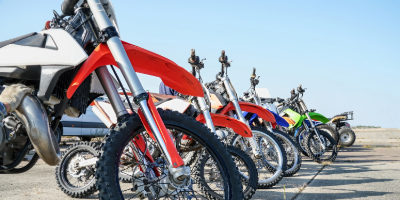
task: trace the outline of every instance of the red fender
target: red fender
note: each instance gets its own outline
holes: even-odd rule
[[[131,62],[135,72],[155,76],[161,78],[165,85],[183,94],[194,96],[203,97],[204,95],[202,87],[198,80],[190,73],[172,61],[164,57],[152,52],[131,44],[122,41],[123,46]],[[70,99],[74,93],[85,79],[88,76],[97,68],[101,66],[110,65],[118,66],[113,57],[107,45],[105,44],[99,44],[81,67],[72,82],[67,91],[67,97]]]
[[[234,132],[244,137],[252,137],[252,133],[250,128],[244,123],[240,121],[230,117],[223,115],[210,113],[212,120],[214,125],[217,126],[232,128]],[[205,119],[203,114],[199,114],[201,115],[197,116],[196,120],[202,123],[206,123]]]
[[[238,101],[240,102],[238,102],[241,109],[241,111],[243,111],[257,114],[258,116],[264,120],[269,122],[274,123],[276,122],[274,115],[266,109],[262,107],[252,103],[244,102]],[[227,115],[228,111],[235,110],[235,108],[232,102],[230,102],[220,113],[220,114],[225,115]]]

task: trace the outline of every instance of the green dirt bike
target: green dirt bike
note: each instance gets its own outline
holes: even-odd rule
[[[289,123],[288,133],[294,136],[300,145],[303,154],[309,157],[319,163],[326,161],[335,161],[337,154],[337,140],[326,130],[332,130],[333,128],[326,124],[316,125],[316,121],[327,123],[329,119],[318,113],[310,112],[302,99],[305,89],[304,90],[301,85],[297,89],[297,94],[293,88],[291,93],[291,97],[277,105],[279,111],[279,115],[285,118]]]

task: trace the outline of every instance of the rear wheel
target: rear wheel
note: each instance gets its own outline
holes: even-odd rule
[[[100,158],[97,164],[97,169],[96,176],[98,180],[97,185],[100,191],[100,199],[129,199],[134,198],[165,199],[218,199],[218,195],[226,199],[243,199],[243,193],[239,173],[231,157],[223,144],[202,124],[189,117],[179,113],[168,110],[158,110],[158,111],[167,129],[171,134],[179,152],[183,158],[189,152],[202,149],[204,156],[208,156],[210,165],[215,169],[214,177],[210,174],[206,174],[206,179],[214,181],[204,184],[199,181],[199,173],[198,166],[190,167],[191,172],[191,176],[182,180],[185,183],[179,187],[170,177],[170,172],[165,160],[165,156],[162,151],[160,158],[153,163],[145,156],[137,157],[131,152],[136,152],[135,155],[140,155],[140,151],[131,140],[147,133],[142,124],[139,117],[135,114],[131,116],[125,121],[117,125],[107,137],[101,152]],[[121,173],[132,174],[132,181],[129,183],[122,183],[118,181]],[[139,165],[144,168],[147,168],[144,173],[139,170]],[[153,176],[157,173],[161,175],[157,177]],[[120,165],[125,167],[121,170]]]
[[[353,130],[349,128],[345,127],[343,127],[339,129],[339,135],[340,137],[339,144],[344,146],[347,147],[352,146],[354,143],[356,139],[356,136]]]
[[[330,134],[332,138],[337,142],[335,143],[339,143],[339,135],[335,129],[331,126],[327,124],[323,124],[315,126],[318,127],[319,130],[322,130]]]

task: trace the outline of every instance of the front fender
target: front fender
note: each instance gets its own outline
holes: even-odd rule
[[[202,87],[198,80],[190,73],[172,61],[164,57],[152,52],[131,44],[121,41],[126,52],[131,62],[135,72],[155,76],[161,78],[165,85],[183,94],[187,95],[203,97],[204,95]],[[99,44],[93,52],[81,67],[67,90],[67,97],[71,98],[74,93],[85,79],[88,76],[97,68],[101,66],[111,65],[118,66],[110,50],[106,44]]]
[[[277,122],[276,121],[274,115],[266,109],[262,107],[251,103],[238,101],[239,105],[242,111],[248,112],[256,114],[261,118],[266,121],[273,123]],[[232,110],[235,110],[235,108],[232,102],[231,102],[219,113],[226,116],[228,112]]]
[[[309,112],[310,117],[311,119],[319,121],[325,124],[325,123],[329,122],[329,119],[324,116],[321,114],[313,112]]]
[[[229,128],[233,129],[234,132],[244,137],[252,137],[252,133],[250,127],[240,121],[230,117],[223,115],[210,113],[214,126],[228,127]],[[202,123],[206,123],[205,119],[203,114],[201,114],[196,117],[196,120]]]

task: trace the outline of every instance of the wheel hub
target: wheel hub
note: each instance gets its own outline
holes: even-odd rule
[[[348,133],[345,133],[341,135],[341,140],[344,142],[349,142],[351,137],[350,136]]]
[[[78,168],[79,164],[79,162],[83,160],[84,159],[81,155],[77,155],[75,158],[71,159],[70,164],[68,166],[68,171],[71,176],[75,178],[78,178],[84,175],[85,175],[86,168],[80,169]]]

